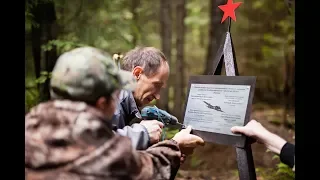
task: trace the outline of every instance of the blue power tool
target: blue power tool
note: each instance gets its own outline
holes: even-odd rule
[[[165,111],[160,109],[155,106],[145,106],[141,111],[141,113],[142,119],[147,120],[157,120],[163,123],[165,125],[163,126],[174,125],[180,125],[181,127],[181,129],[185,129],[185,125],[182,124],[178,122],[178,119],[174,116]],[[163,135],[162,139],[164,139],[165,135],[165,133],[163,133]]]
[[[163,125],[177,125],[177,124],[182,126],[183,127],[185,126],[177,121],[179,120],[174,116],[165,111],[160,109],[155,106],[145,106],[141,111],[141,115],[144,120],[157,120],[163,123],[165,124]]]

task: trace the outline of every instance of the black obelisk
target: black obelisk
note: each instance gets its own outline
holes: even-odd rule
[[[231,29],[231,19],[229,16],[228,27],[226,33],[224,34],[224,38],[222,39],[221,44],[213,61],[213,75],[221,75],[222,67],[224,61],[226,73],[227,76],[239,76],[239,74],[235,55],[234,46],[232,40],[230,29]],[[248,138],[247,138],[245,147],[235,147],[236,149],[237,160],[239,175],[240,180],[256,180],[256,175],[254,163],[252,153],[251,145]]]

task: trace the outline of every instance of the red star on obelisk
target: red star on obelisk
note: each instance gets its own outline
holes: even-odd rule
[[[242,2],[233,3],[233,0],[228,0],[226,5],[222,5],[218,6],[223,12],[224,10],[224,14],[222,18],[221,23],[228,17],[229,17],[233,20],[236,21],[235,9],[239,7]]]

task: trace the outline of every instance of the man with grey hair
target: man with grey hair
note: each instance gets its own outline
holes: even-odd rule
[[[131,71],[137,82],[137,86],[134,92],[123,90],[120,93],[120,103],[118,109],[117,109],[113,119],[113,125],[119,134],[130,137],[134,147],[140,150],[145,149],[151,145],[158,142],[161,136],[163,125],[162,123],[156,120],[148,121],[142,121],[139,123],[135,123],[131,126],[128,126],[132,120],[136,118],[141,120],[141,116],[139,110],[139,108],[149,103],[155,99],[160,99],[160,90],[165,87],[169,76],[169,66],[165,55],[159,50],[153,47],[136,47],[136,48],[128,52],[123,59],[121,68],[124,70]]]

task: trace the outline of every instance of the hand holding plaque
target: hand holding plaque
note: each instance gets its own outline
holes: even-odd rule
[[[176,134],[175,135],[172,139],[176,141],[178,144],[180,148],[182,154],[188,155],[193,153],[194,148],[195,148],[200,145],[202,146],[205,144],[203,139],[201,137],[191,134],[190,133],[192,129],[191,126],[188,126],[186,129],[182,129],[181,131]]]
[[[250,137],[254,139],[259,143],[263,144],[269,149],[273,152],[277,154],[280,154],[282,148],[286,143],[287,141],[275,134],[269,131],[258,122],[256,120],[252,120],[245,126],[236,126],[231,128],[231,131],[234,133],[240,133]]]

